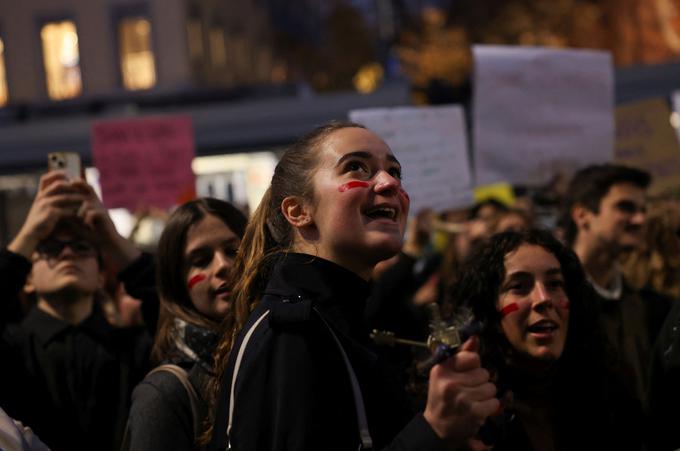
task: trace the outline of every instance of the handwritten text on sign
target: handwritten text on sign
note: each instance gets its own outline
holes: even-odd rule
[[[465,123],[462,107],[455,105],[450,106],[381,108],[350,111],[350,119],[366,126],[383,139],[390,147],[402,165],[403,184],[411,199],[410,215],[416,215],[421,209],[428,208],[438,211],[472,205],[473,200]]]
[[[92,126],[92,143],[94,164],[99,169],[103,201],[107,208],[126,208],[132,211],[145,207],[167,208],[192,198],[195,191],[195,177],[190,166],[195,154],[193,129],[190,118],[182,117],[171,117],[98,122]]]
[[[613,100],[613,68],[611,55],[601,51],[552,49],[536,47],[481,46],[473,46],[475,64],[473,106],[475,183],[481,185],[505,181],[516,184],[540,184],[549,181],[556,172],[570,172],[589,164],[611,161],[613,154],[614,135]]]

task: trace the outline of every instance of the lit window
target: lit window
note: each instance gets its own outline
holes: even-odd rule
[[[8,100],[8,92],[6,78],[5,60],[4,49],[4,43],[2,39],[0,39],[0,106],[6,105]]]
[[[81,74],[79,60],[78,36],[75,25],[72,21],[64,21],[45,24],[42,28],[41,35],[48,93],[49,97],[56,100],[71,98],[80,95],[82,90]]]
[[[222,28],[217,27],[213,27],[210,31],[210,51],[212,62],[214,66],[221,67],[226,66],[226,51],[224,31]]]
[[[199,19],[193,18],[188,20],[187,25],[187,35],[190,58],[193,60],[199,60],[203,58],[204,50],[203,46],[202,25]]]
[[[121,20],[119,26],[119,37],[120,59],[123,83],[125,88],[131,90],[147,89],[153,87],[156,83],[156,73],[153,52],[151,46],[151,25],[148,19],[141,17],[129,17]]]

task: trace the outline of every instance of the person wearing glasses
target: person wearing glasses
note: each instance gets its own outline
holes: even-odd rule
[[[142,255],[131,243],[118,234],[109,216],[92,188],[84,180],[70,180],[59,170],[41,176],[37,195],[19,232],[7,247],[0,252],[0,286],[4,294],[0,316],[0,350],[3,360],[0,382],[0,405],[10,415],[28,425],[54,450],[99,449],[117,449],[123,431],[131,391],[147,371],[151,337],[145,327],[115,329],[106,320],[96,298],[104,283],[103,258],[123,269]],[[11,323],[11,312],[22,292],[35,298],[35,306],[17,323]]]

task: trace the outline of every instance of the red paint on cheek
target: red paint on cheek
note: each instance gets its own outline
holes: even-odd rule
[[[338,191],[341,192],[345,192],[349,190],[349,189],[358,188],[368,188],[369,186],[370,185],[366,182],[360,181],[351,181],[349,182],[344,184],[340,186],[339,185]]]
[[[197,274],[189,279],[188,284],[188,289],[190,290],[197,284],[205,280],[206,276],[203,274]]]
[[[519,307],[517,303],[511,303],[505,307],[500,310],[501,316],[503,318],[508,315],[514,312],[519,310]]]
[[[410,198],[407,192],[402,188],[399,189],[399,194],[404,198],[406,202],[410,202]]]
[[[562,299],[558,302],[558,306],[563,309],[565,310],[569,310],[570,308],[570,301],[567,299]]]

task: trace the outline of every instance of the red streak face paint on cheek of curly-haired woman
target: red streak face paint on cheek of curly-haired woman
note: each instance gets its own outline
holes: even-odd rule
[[[501,317],[503,318],[510,314],[519,310],[519,307],[517,303],[511,303],[505,307],[500,310]]]

